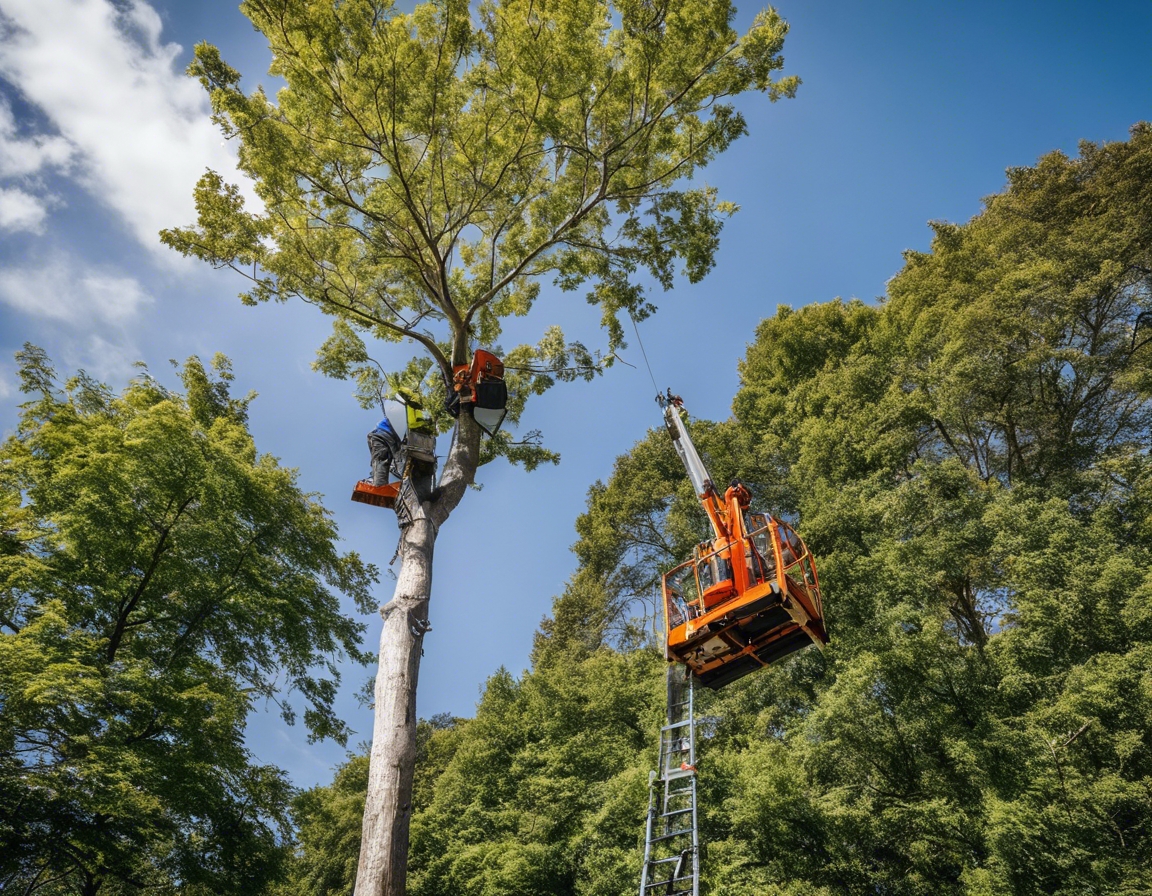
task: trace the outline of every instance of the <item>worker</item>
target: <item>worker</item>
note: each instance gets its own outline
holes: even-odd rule
[[[372,475],[371,480],[372,485],[379,486],[387,485],[389,480],[389,472],[393,459],[400,450],[400,440],[386,415],[367,436],[370,453]]]

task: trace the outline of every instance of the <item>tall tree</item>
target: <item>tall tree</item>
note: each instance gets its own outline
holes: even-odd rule
[[[239,166],[252,180],[263,208],[247,210],[239,189],[209,171],[197,187],[198,224],[161,235],[174,248],[250,278],[244,301],[300,299],[337,319],[316,365],[327,374],[358,379],[362,395],[372,402],[382,386],[364,340],[414,343],[422,353],[403,370],[408,382],[442,399],[476,344],[493,346],[508,315],[528,315],[547,276],[563,290],[587,289],[608,334],[601,360],[553,326],[537,344],[510,349],[511,422],[516,423],[529,395],[543,393],[557,378],[592,377],[623,343],[622,315],[641,319],[653,311],[639,279],[644,272],[669,289],[678,266],[696,282],[712,265],[723,220],[735,208],[690,179],[747,129],[730,98],[750,89],[790,97],[799,82],[777,76],[787,26],[773,10],[762,11],[743,35],[734,30],[729,0],[486,0],[474,8],[465,0],[437,0],[401,14],[386,0],[246,0],[241,7],[271,44],[273,74],[287,82],[273,101],[261,89],[247,95],[213,46],[200,45],[191,69],[209,92],[217,123],[240,144]],[[402,567],[393,600],[384,607],[368,795],[356,892],[362,896],[404,893],[416,725],[415,696],[422,637],[427,619],[435,535],[458,504],[483,459],[501,454],[530,466],[557,457],[529,438],[517,444],[505,433],[481,446],[481,431],[467,412],[454,422],[441,414],[441,428],[453,433],[440,484],[401,538]]]
[[[143,373],[119,396],[81,372],[60,387],[42,351],[28,346],[20,355],[23,390],[30,395],[16,432],[0,450],[0,889],[27,894],[122,892],[251,894],[259,892],[283,870],[291,786],[279,768],[257,764],[244,743],[245,721],[258,699],[276,700],[289,720],[294,713],[282,694],[298,693],[310,736],[345,739],[347,731],[333,712],[341,654],[367,661],[359,649],[364,626],[341,613],[341,592],[366,611],[374,571],[355,556],[337,553],[335,525],[315,499],[299,490],[295,472],[256,450],[247,428],[248,399],[232,398],[228,362],[217,357],[215,377],[193,357],[181,369],[186,394],[171,392]]]

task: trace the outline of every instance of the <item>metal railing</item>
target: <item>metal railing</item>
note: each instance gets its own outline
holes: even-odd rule
[[[803,590],[822,620],[823,612],[819,581],[811,552],[791,527],[768,516],[768,523],[749,532],[744,546],[732,543],[685,561],[663,575],[663,587],[665,633],[686,621],[704,614],[707,610],[704,600],[705,591],[719,582],[702,583],[702,571],[706,571],[704,578],[710,581],[712,568],[721,559],[720,554],[751,554],[750,580],[760,584],[774,577],[782,591]],[[772,554],[771,563],[756,546],[757,540],[771,544]]]

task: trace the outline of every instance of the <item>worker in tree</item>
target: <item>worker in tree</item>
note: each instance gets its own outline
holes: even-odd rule
[[[371,484],[377,486],[387,485],[389,480],[389,472],[393,459],[400,450],[400,439],[385,413],[384,417],[367,437],[370,453],[372,474],[371,479]]]
[[[406,462],[405,476],[411,478],[416,495],[422,500],[429,500],[433,494],[436,466],[435,443],[435,425],[431,414],[425,409],[423,399],[418,391],[400,386],[395,392],[395,397],[405,405],[406,411],[407,434],[404,443]]]

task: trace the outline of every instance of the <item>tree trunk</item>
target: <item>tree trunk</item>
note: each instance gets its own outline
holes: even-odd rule
[[[368,786],[356,883],[356,896],[400,896],[404,894],[415,753],[416,693],[424,630],[427,625],[435,531],[431,520],[423,519],[414,521],[403,533],[400,555],[403,563],[393,599],[380,609],[384,619],[380,642],[379,667],[375,687],[375,714]]]
[[[96,896],[102,885],[102,879],[96,877],[90,873],[84,872],[81,884],[80,896]]]
[[[416,749],[416,693],[424,632],[427,628],[434,547],[438,529],[459,502],[467,486],[473,481],[479,457],[480,430],[470,415],[462,411],[436,499],[423,504],[424,513],[403,530],[399,554],[402,564],[393,599],[380,608],[384,621],[380,644],[379,666],[375,687],[375,713],[368,784],[354,896],[401,896],[405,895],[409,830]]]

